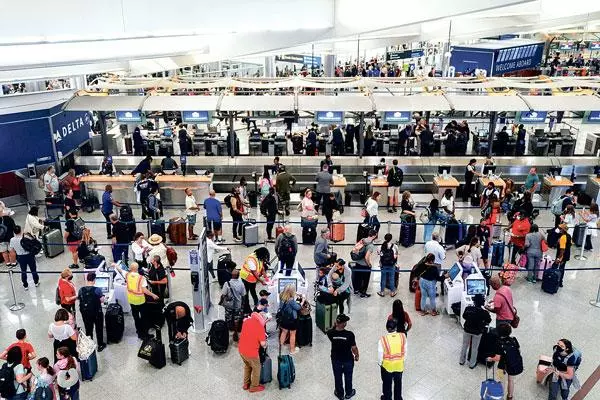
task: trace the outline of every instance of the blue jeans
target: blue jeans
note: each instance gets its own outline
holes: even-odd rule
[[[527,253],[527,267],[528,271],[527,278],[531,280],[536,280],[536,278],[541,258],[541,254],[537,254]]]
[[[565,380],[567,389],[563,389],[561,386],[563,381],[560,379],[556,382],[552,382],[551,377],[548,378],[550,379],[549,386],[549,391],[548,400],[556,400],[560,392],[562,400],[567,400],[569,396],[570,386],[573,380]]]
[[[381,266],[381,274],[380,291],[383,292],[386,287],[392,292],[396,291],[395,284],[395,266],[391,265],[392,266]]]
[[[435,221],[423,225],[424,229],[423,241],[426,243],[427,242],[431,240],[432,234],[434,230],[436,223]]]
[[[113,262],[117,262],[124,258],[125,262],[129,261],[128,260],[128,256],[129,244],[114,244],[112,249],[113,257]]]
[[[380,228],[380,223],[377,216],[371,216],[373,217],[367,216],[363,222],[364,223],[368,223],[372,229],[376,230],[378,233]]]
[[[352,377],[353,373],[354,361],[344,361],[332,360],[332,365],[334,377],[335,387],[335,392],[339,395],[344,395],[344,393],[347,395],[351,394],[353,388],[352,385]],[[342,376],[343,374],[344,382],[342,382]],[[345,393],[344,390],[344,385],[345,387]]]
[[[425,312],[425,311],[432,311],[436,310],[436,281],[431,281],[420,278],[419,283],[421,290],[421,310]],[[430,309],[428,310],[426,307],[427,298],[430,300]]]

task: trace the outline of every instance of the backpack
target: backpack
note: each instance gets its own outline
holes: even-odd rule
[[[177,261],[178,257],[177,253],[174,248],[170,247],[167,247],[166,254],[169,264],[171,267],[175,265]]]
[[[20,242],[20,243],[24,250],[31,254],[37,254],[41,251],[42,247],[42,245],[40,241],[35,238],[35,237],[28,233],[26,233],[22,238]]]
[[[352,260],[355,261],[359,261],[364,259],[366,255],[367,251],[367,246],[365,246],[364,240],[360,240],[354,247],[351,252],[350,255]]]
[[[80,308],[81,312],[90,315],[95,315],[99,311],[98,308],[99,302],[96,295],[95,291],[95,287],[85,286],[80,289]]]
[[[53,400],[54,394],[52,390],[49,386],[45,386],[45,387],[38,386],[33,394],[33,400]]]
[[[5,399],[13,397],[16,393],[15,382],[15,376],[14,372],[13,367],[6,363],[5,363],[0,370],[0,396]]]
[[[398,167],[394,166],[389,170],[387,177],[387,181],[389,185],[390,186],[397,187],[401,184],[398,172]]]
[[[77,240],[81,240],[83,236],[83,227],[79,226],[73,221],[73,223],[72,236]]]
[[[218,354],[222,354],[226,352],[228,348],[229,344],[229,329],[227,323],[223,320],[217,320],[212,323],[209,333],[206,338],[206,343],[210,346],[212,351]]]
[[[500,340],[500,344],[504,357],[505,369],[508,374],[513,376],[521,374],[523,371],[523,360],[520,351],[519,345],[515,338],[506,338]]]
[[[265,184],[265,182],[264,181],[261,185],[260,190],[261,195],[264,197],[268,195],[270,190],[270,186],[269,184]]]
[[[565,363],[574,356],[574,366],[573,364],[574,371],[577,371],[582,361],[582,353],[579,349],[575,348],[573,348],[573,352],[565,361]]]
[[[280,259],[285,258],[288,256],[292,256],[292,257],[296,255],[296,250],[295,252],[293,240],[291,235],[284,234],[281,240],[278,251],[278,256]]]
[[[231,202],[232,195],[230,194],[224,198],[224,203],[228,209],[232,207]]]
[[[386,266],[395,265],[396,261],[394,249],[394,245],[388,246],[387,247],[384,243],[381,247],[380,264]]]
[[[4,239],[8,231],[8,227],[4,224],[4,217],[3,215],[0,219],[0,242],[2,242],[6,239]]]
[[[563,204],[564,198],[565,197],[561,196],[559,198],[555,199],[552,203],[551,207],[551,211],[555,216],[559,216],[562,215],[563,210],[562,206]]]

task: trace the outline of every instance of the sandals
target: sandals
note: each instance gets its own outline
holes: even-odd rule
[[[435,311],[433,311],[429,314],[432,316],[438,316],[439,314],[438,312],[434,310]]]
[[[390,292],[390,297],[395,297],[397,294],[397,292],[395,291],[391,293]]]
[[[425,316],[429,314],[427,311],[421,311],[418,313],[422,316]]]

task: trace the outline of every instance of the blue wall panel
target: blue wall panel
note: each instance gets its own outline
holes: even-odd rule
[[[23,115],[28,113],[20,113],[20,119],[16,119],[14,123],[6,123],[7,118],[3,118],[4,122],[0,122],[0,172],[5,172],[25,168],[27,164],[32,162],[49,163],[54,161],[51,137],[49,133],[49,122],[48,118],[44,118],[28,120],[22,120]]]

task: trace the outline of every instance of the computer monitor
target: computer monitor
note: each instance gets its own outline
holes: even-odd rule
[[[173,136],[173,132],[171,128],[165,128],[163,131],[163,136],[169,138]]]
[[[278,280],[278,289],[279,293],[283,292],[286,286],[290,285],[294,285],[294,290],[297,290],[297,278],[281,277]]]
[[[544,129],[535,129],[534,134],[534,136],[539,138],[544,136],[545,132]]]
[[[493,174],[495,174],[496,170],[496,166],[490,165],[485,165],[483,168],[483,175],[487,175],[491,172]]]
[[[451,166],[438,166],[438,174],[442,176],[445,170],[447,174],[450,174],[451,170]]]
[[[331,165],[333,166],[329,166],[329,173],[334,174],[334,170],[336,174],[340,174],[341,172],[341,166],[337,165]]]
[[[550,167],[549,170],[549,174],[555,176],[560,176],[562,171],[562,168],[560,167]]]
[[[450,280],[450,281],[454,281],[461,271],[461,267],[457,264],[459,263],[455,263],[450,269],[448,272]]]
[[[103,294],[107,294],[110,290],[110,277],[108,276],[96,276],[95,284],[94,286],[101,289]]]
[[[467,279],[466,282],[466,286],[467,296],[473,296],[479,294],[481,294],[485,296],[487,291],[486,280],[484,279]]]

